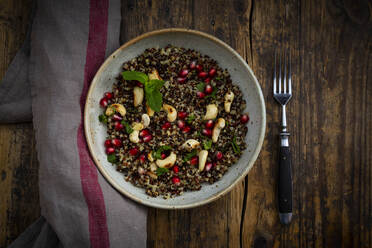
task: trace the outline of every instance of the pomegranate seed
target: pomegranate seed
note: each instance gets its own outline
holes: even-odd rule
[[[148,134],[150,135],[147,135],[143,137],[143,141],[146,143],[151,141],[152,139],[152,135]]]
[[[197,92],[197,96],[200,98],[204,98],[205,97],[205,93],[203,92]]]
[[[180,184],[180,179],[176,176],[175,175],[172,179],[172,182],[177,185]]]
[[[207,94],[211,94],[213,91],[213,87],[209,84],[208,83],[205,87],[205,93]]]
[[[112,143],[111,145],[111,140],[107,139],[106,141],[105,139],[104,145],[106,148],[111,147]]]
[[[108,147],[107,149],[106,147],[106,154],[113,154],[115,151],[116,150],[112,147]]]
[[[198,73],[198,77],[202,78],[206,78],[208,75],[206,72],[202,71]]]
[[[112,144],[112,145],[116,147],[120,147],[122,144],[121,140],[116,138],[114,140],[113,138],[111,142]]]
[[[214,124],[213,120],[209,120],[205,123],[205,127],[209,129],[213,128]]]
[[[137,147],[135,147],[131,149],[130,150],[129,152],[131,156],[136,156],[137,155],[139,151]]]
[[[141,130],[139,134],[141,136],[139,137],[144,137],[150,135],[151,134],[149,130],[148,129],[145,129]]]
[[[243,114],[240,119],[241,123],[245,124],[246,123],[249,121],[249,116],[247,114]]]
[[[198,158],[199,157],[195,156],[191,158],[190,163],[191,165],[195,165],[198,164]]]
[[[209,71],[209,73],[208,73],[210,77],[214,77],[216,74],[216,69],[215,68],[211,68]]]
[[[120,115],[116,114],[114,114],[112,118],[114,121],[121,121],[122,119],[122,117]]]
[[[196,62],[194,61],[192,61],[189,66],[190,69],[192,70],[196,68]]]
[[[211,79],[209,77],[205,79],[204,82],[207,84],[209,84]]]
[[[185,126],[185,122],[181,120],[178,120],[177,122],[177,126],[181,129],[183,129]]]
[[[183,133],[187,133],[191,131],[191,128],[189,126],[185,126],[182,130]]]
[[[179,77],[185,78],[188,74],[190,72],[186,69],[183,69],[181,72],[180,70]]]
[[[178,77],[177,80],[178,83],[183,84],[186,80],[186,78]]]
[[[221,160],[223,157],[223,153],[220,151],[219,150],[216,154],[216,156],[217,160]]]
[[[208,171],[212,168],[213,164],[212,162],[208,162],[205,166],[205,170]]]
[[[104,92],[104,97],[108,100],[109,100],[113,98],[113,94],[110,92],[106,92],[105,94]]]
[[[114,124],[115,130],[119,131],[123,129],[125,127],[119,122],[115,122],[115,126]]]
[[[216,162],[213,162],[213,166],[214,168],[218,165],[217,164]]]
[[[162,129],[165,130],[171,127],[171,123],[167,122],[166,122],[162,125]]]
[[[202,132],[202,134],[209,137],[212,136],[212,130],[210,129],[203,129]]]
[[[166,154],[164,153],[161,154],[161,159],[165,159],[166,158]]]
[[[143,154],[142,153],[139,157],[140,162],[143,163],[146,161],[146,156]]]
[[[141,82],[137,81],[136,82],[137,87],[143,88],[143,84]]]
[[[200,72],[201,70],[202,72],[203,66],[198,64],[197,66],[196,64],[196,70]]]
[[[174,165],[172,169],[173,169],[173,172],[177,174],[179,171],[179,167],[176,165]]]
[[[101,106],[102,107],[106,107],[108,104],[108,102],[106,98],[102,98],[99,103]]]
[[[178,117],[181,119],[185,119],[187,117],[187,113],[183,111],[179,112],[178,113]]]

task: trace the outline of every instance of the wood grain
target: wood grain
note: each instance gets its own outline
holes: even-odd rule
[[[40,216],[38,193],[38,165],[36,155],[34,148],[34,139],[32,123],[24,124],[0,125],[0,194],[2,197],[0,199],[0,247],[5,247],[9,244],[29,225]],[[0,79],[4,76],[6,69],[20,46],[25,37],[26,29],[30,12],[31,1],[27,0],[18,0],[16,1],[0,1]]]
[[[372,87],[371,83],[372,27],[371,3],[366,0],[293,1],[255,0],[242,0],[134,1],[122,0],[121,43],[145,32],[165,27],[183,27],[197,29],[214,35],[229,44],[245,58],[261,84],[267,106],[267,130],[263,148],[258,159],[245,182],[241,182],[232,192],[213,203],[194,209],[174,211],[150,209],[148,221],[148,247],[239,247],[239,237],[244,191],[247,187],[247,198],[242,233],[244,247],[372,247]],[[37,165],[31,124],[0,125],[0,192],[3,196],[0,200],[0,247],[7,245],[30,223],[39,215],[37,191]],[[274,52],[286,49],[292,53],[294,94],[287,110],[293,155],[294,211],[293,223],[287,227],[280,226],[278,218],[276,196],[278,141],[280,110],[271,95],[271,84]],[[30,0],[0,1],[0,78],[3,74],[23,39],[30,5]]]

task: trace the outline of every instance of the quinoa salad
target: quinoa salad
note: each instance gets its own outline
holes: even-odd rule
[[[212,184],[218,180],[236,163],[247,146],[244,140],[248,130],[246,125],[249,120],[248,114],[243,112],[246,106],[242,93],[238,86],[233,83],[227,69],[221,68],[215,60],[194,50],[169,45],[162,48],[148,48],[139,56],[123,64],[122,71],[113,85],[111,92],[106,92],[99,103],[102,108],[102,113],[98,117],[101,123],[107,127],[107,138],[104,143],[107,159],[117,170],[123,174],[125,180],[138,187],[144,188],[146,193],[153,197],[161,196],[166,199],[174,196],[181,195],[186,191],[200,190],[203,182]]]

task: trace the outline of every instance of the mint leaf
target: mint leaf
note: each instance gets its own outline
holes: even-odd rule
[[[116,158],[115,154],[109,154],[111,155],[107,155],[107,161],[111,163],[115,163],[116,162]]]
[[[196,87],[197,88],[199,92],[203,92],[205,88],[205,83],[201,82],[197,84]]]
[[[147,75],[145,73],[134,71],[125,71],[121,73],[123,74],[122,75],[125,80],[136,80],[142,83],[143,84],[149,80]]]
[[[153,152],[153,157],[156,159],[161,159],[161,155],[163,151],[170,150],[172,149],[172,147],[167,145],[163,145],[165,146],[161,146],[160,148]]]
[[[123,124],[124,125],[126,130],[127,134],[131,134],[133,131],[133,130],[129,123],[123,120],[122,119],[121,124]]]
[[[107,124],[108,121],[106,116],[102,114],[101,115],[100,114],[98,118],[100,122]]]
[[[159,168],[161,167],[157,168],[156,172],[157,176],[159,176],[163,175],[163,174],[168,172],[169,170],[166,168]]]
[[[233,149],[236,154],[240,154],[241,152],[239,145],[236,143],[236,136],[234,136],[232,141],[231,144]]]
[[[212,144],[212,140],[208,139],[209,140],[205,140],[203,143],[203,146],[205,150],[209,150],[211,148]]]
[[[163,104],[162,94],[160,92],[161,87],[164,85],[164,82],[165,81],[153,79],[155,80],[151,80],[145,83],[145,94],[147,103],[150,107],[150,108],[156,112],[158,112],[160,111]]]
[[[186,154],[183,160],[185,162],[189,161],[192,157],[196,156],[197,152],[195,149],[193,150],[192,151],[192,152]]]
[[[189,115],[186,119],[186,122],[189,124],[191,124],[194,119],[196,118],[194,114]]]

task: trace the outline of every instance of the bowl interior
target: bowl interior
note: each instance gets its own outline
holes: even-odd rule
[[[250,68],[240,56],[231,48],[222,42],[211,36],[198,32],[187,30],[171,29],[158,31],[143,35],[125,44],[110,56],[101,67],[92,81],[87,98],[85,110],[85,132],[89,148],[97,166],[108,181],[119,191],[131,198],[145,205],[161,208],[187,208],[202,205],[215,199],[227,192],[241,179],[247,174],[257,157],[262,145],[265,129],[265,106],[263,96],[259,85]],[[116,171],[114,166],[107,161],[103,144],[106,137],[106,127],[98,121],[98,115],[102,114],[102,110],[99,106],[99,101],[105,91],[110,91],[115,79],[120,72],[123,63],[141,54],[146,48],[157,47],[163,47],[169,44],[197,50],[206,55],[216,60],[222,68],[227,68],[234,83],[240,86],[247,104],[246,110],[249,114],[250,118],[246,140],[248,147],[243,153],[238,163],[233,165],[219,181],[211,185],[203,184],[200,191],[186,192],[181,196],[166,200],[161,197],[153,198],[145,194],[144,189],[136,187],[125,181],[122,174]]]

